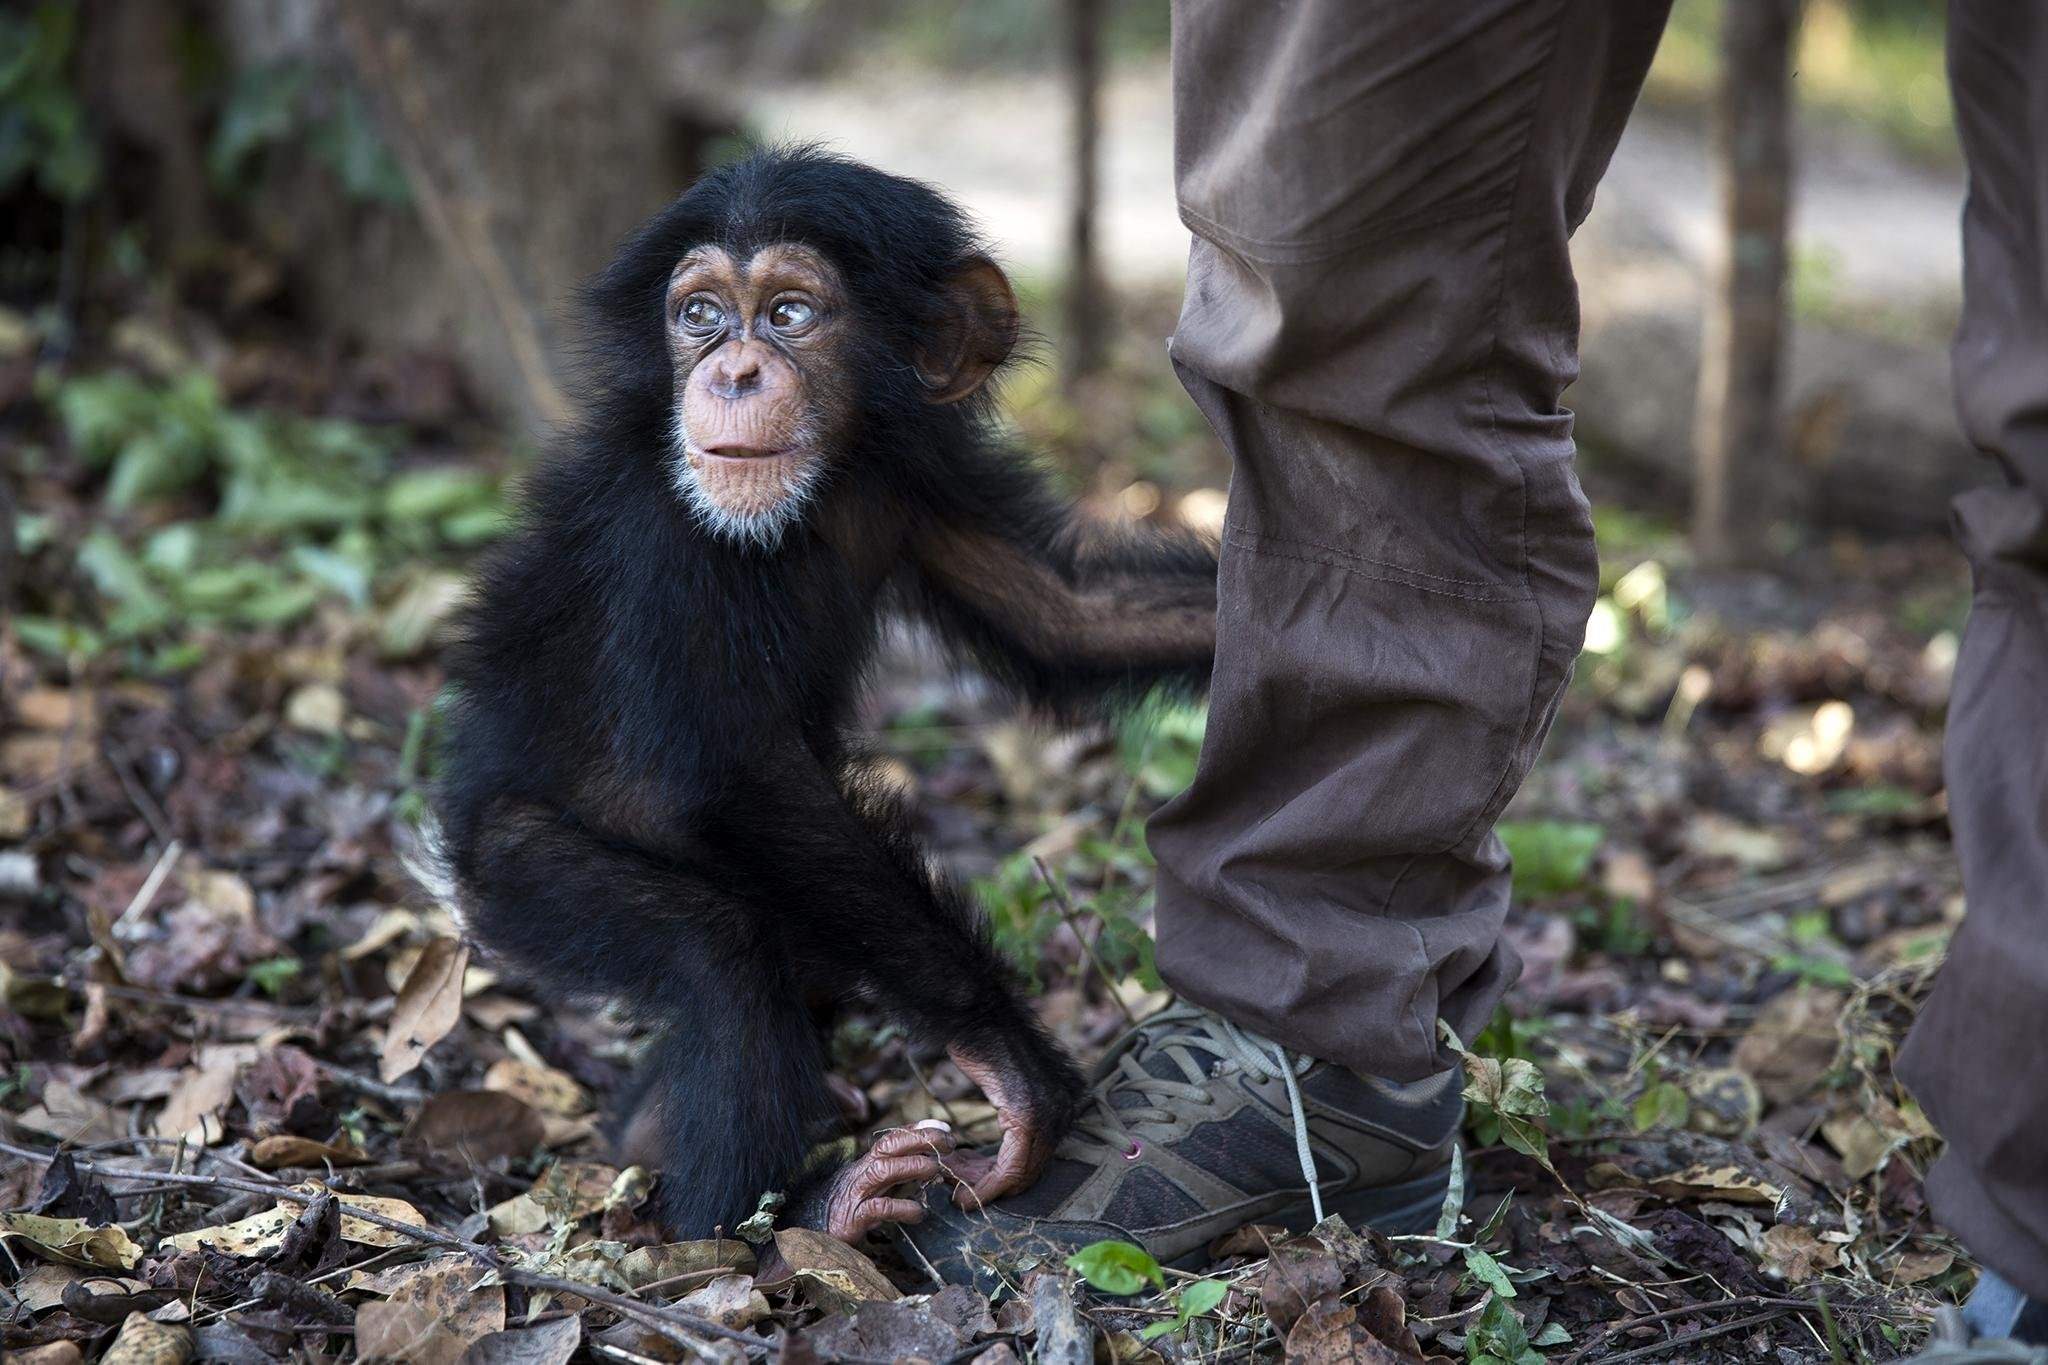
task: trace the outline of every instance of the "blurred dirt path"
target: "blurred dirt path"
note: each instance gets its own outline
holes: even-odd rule
[[[944,76],[877,69],[846,80],[767,92],[750,111],[753,129],[775,138],[817,140],[879,165],[940,183],[972,209],[1012,264],[1027,273],[1048,275],[1057,267],[1065,188],[1066,110],[1061,84],[1051,75]],[[1802,138],[1795,226],[1801,252],[1821,255],[1830,290],[1910,307],[1950,299],[1956,293],[1961,176],[1904,163],[1877,140],[1848,130],[1807,131]],[[1701,120],[1667,111],[1643,109],[1623,140],[1580,244],[1581,270],[1597,269],[1599,256],[1610,244],[1629,255],[1651,250],[1697,268],[1709,247],[1715,194]],[[1169,88],[1163,64],[1121,70],[1106,92],[1103,241],[1113,279],[1170,283],[1179,279],[1187,241],[1173,210]]]

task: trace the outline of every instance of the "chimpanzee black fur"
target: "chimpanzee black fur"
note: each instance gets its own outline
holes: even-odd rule
[[[1190,693],[1207,684],[1213,634],[1146,634],[1149,610],[1213,618],[1215,555],[1195,537],[1088,528],[996,434],[986,388],[960,402],[932,403],[908,357],[949,306],[940,283],[979,247],[960,214],[931,188],[816,151],[763,153],[707,176],[629,238],[586,295],[594,317],[579,420],[527,484],[518,531],[486,562],[450,663],[451,703],[437,807],[467,929],[505,964],[555,993],[616,996],[660,1031],[643,1084],[661,1117],[665,1213],[678,1235],[701,1236],[746,1218],[762,1191],[789,1186],[831,1111],[812,999],[871,1002],[926,1039],[994,1059],[1036,1121],[1056,1135],[1072,1117],[1078,1074],[1021,1001],[966,895],[929,869],[900,812],[861,780],[847,725],[887,611],[918,615],[1019,695],[1071,720],[1164,685]],[[808,244],[840,271],[865,338],[847,369],[857,421],[811,506],[772,548],[720,537],[691,516],[673,481],[677,365],[665,340],[665,288],[679,257],[708,242],[740,256],[774,241]],[[1020,592],[1005,570],[1028,560],[1059,590]],[[1096,632],[1070,652],[1069,634]]]

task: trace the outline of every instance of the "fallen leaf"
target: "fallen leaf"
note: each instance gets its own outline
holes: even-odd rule
[[[16,1124],[72,1145],[85,1145],[118,1139],[127,1135],[127,1126],[120,1116],[106,1105],[64,1082],[53,1080],[46,1084],[39,1102],[13,1116]]]
[[[1952,1268],[1956,1260],[1956,1253],[1946,1250],[1909,1251],[1900,1255],[1894,1264],[1891,1279],[1897,1284],[1915,1284],[1943,1275]]]
[[[456,938],[437,938],[426,946],[402,985],[387,1030],[380,1062],[380,1077],[387,1084],[413,1071],[431,1047],[447,1034],[460,1018],[464,974],[468,959],[468,946]]]
[[[719,1268],[738,1274],[752,1274],[756,1264],[755,1252],[749,1245],[736,1239],[707,1239],[636,1248],[620,1259],[618,1269],[630,1288],[638,1290],[650,1285]]]
[[[499,1159],[527,1155],[541,1146],[546,1134],[541,1114],[511,1093],[487,1089],[442,1092],[428,1097],[406,1130],[405,1141],[426,1151],[484,1165]]]
[[[718,1277],[680,1299],[674,1306],[686,1312],[692,1313],[731,1328],[744,1329],[767,1317],[770,1311],[767,1300],[755,1287],[751,1277],[733,1274]]]
[[[194,1353],[194,1341],[190,1330],[181,1325],[156,1322],[138,1311],[127,1316],[113,1344],[101,1358],[100,1365],[183,1365]]]
[[[330,736],[339,734],[347,717],[347,706],[341,691],[330,683],[309,683],[297,688],[287,697],[283,713],[286,724],[294,729],[309,733]]]
[[[574,1118],[592,1108],[588,1096],[572,1077],[557,1069],[512,1058],[502,1058],[489,1068],[482,1082],[484,1090],[501,1092],[515,1097],[542,1113]]]
[[[484,1274],[477,1266],[452,1260],[407,1280],[388,1299],[364,1304],[356,1315],[356,1344],[360,1359],[398,1361],[413,1365],[455,1365],[473,1343],[505,1329],[505,1304],[502,1284],[475,1287]]]
[[[1379,1341],[1359,1320],[1355,1307],[1331,1299],[1313,1303],[1290,1328],[1285,1339],[1285,1356],[1290,1365],[1405,1365],[1414,1360]]]
[[[461,1358],[461,1365],[567,1365],[583,1341],[580,1318],[571,1316],[529,1327],[496,1332],[480,1337],[470,1345]]]
[[[1837,1267],[1840,1262],[1839,1248],[1818,1238],[1811,1229],[1791,1224],[1778,1224],[1766,1229],[1761,1240],[1764,1271],[1794,1284],[1804,1283],[1821,1270]]]
[[[299,1204],[282,1202],[270,1210],[228,1224],[197,1229],[165,1237],[160,1245],[182,1252],[209,1246],[226,1254],[246,1257],[261,1256],[278,1248],[301,1211]],[[395,1231],[346,1214],[349,1208],[361,1209],[417,1226],[425,1226],[425,1221],[416,1208],[400,1199],[334,1192],[344,1209],[340,1233],[345,1240],[368,1246],[390,1247],[415,1245],[411,1239]],[[293,1187],[310,1194],[316,1187],[306,1185]]]
[[[41,1257],[70,1265],[127,1270],[134,1267],[142,1255],[141,1249],[119,1225],[93,1226],[82,1219],[49,1217],[26,1212],[0,1212],[0,1240],[19,1240]]]
[[[160,1137],[185,1139],[195,1145],[208,1146],[222,1141],[226,1132],[221,1115],[235,1095],[235,1085],[242,1060],[233,1050],[221,1049],[198,1065],[182,1072],[164,1107],[154,1119],[151,1130]]]
[[[263,1170],[273,1170],[291,1167],[348,1166],[364,1164],[371,1158],[362,1149],[346,1141],[329,1143],[289,1134],[277,1134],[260,1140],[250,1147],[245,1160]]]
[[[815,1304],[827,1311],[839,1311],[854,1302],[870,1300],[895,1300],[901,1295],[865,1254],[823,1233],[803,1228],[779,1228],[774,1233],[775,1246]]]
[[[1773,997],[1763,1005],[1734,1051],[1733,1065],[1753,1077],[1764,1098],[1776,1104],[1789,1103],[1808,1092],[1831,1068],[1841,1040],[1840,1016],[1845,999],[1840,992],[1803,983]]]

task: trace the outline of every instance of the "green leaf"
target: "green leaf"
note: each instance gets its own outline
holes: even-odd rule
[[[1658,1128],[1682,1128],[1689,1116],[1690,1102],[1686,1093],[1680,1086],[1668,1081],[1659,1081],[1647,1087],[1635,1102],[1632,1111],[1633,1122],[1638,1132],[1646,1132]]]
[[[431,522],[480,508],[497,508],[498,496],[493,480],[485,473],[456,466],[442,466],[406,472],[392,480],[383,497],[383,514],[395,522]]]
[[[18,616],[12,621],[16,634],[23,644],[38,652],[61,661],[68,661],[74,658],[92,659],[105,649],[105,640],[90,628],[75,623],[34,616]]]
[[[1539,1347],[1565,1345],[1570,1343],[1572,1339],[1570,1333],[1559,1323],[1551,1320],[1530,1341],[1531,1346]]]
[[[1513,893],[1521,899],[1560,895],[1584,885],[1593,860],[1606,834],[1600,825],[1568,822],[1502,822],[1495,829],[1513,859]]]
[[[1228,1286],[1222,1280],[1203,1279],[1186,1286],[1176,1295],[1176,1317],[1149,1324],[1138,1333],[1139,1339],[1148,1341],[1164,1335],[1184,1330],[1193,1318],[1214,1311],[1227,1296]]]
[[[1068,1258],[1067,1265],[1078,1274],[1092,1287],[1104,1293],[1123,1295],[1136,1293],[1148,1283],[1164,1289],[1163,1273],[1155,1258],[1138,1246],[1117,1240],[1101,1240],[1088,1245]]]
[[[282,956],[253,963],[245,970],[245,977],[270,997],[276,997],[286,983],[298,976],[303,971],[303,965],[297,957]]]
[[[1516,1297],[1516,1291],[1511,1281],[1494,1258],[1484,1250],[1474,1247],[1464,1251],[1464,1262],[1467,1272],[1478,1282],[1493,1290],[1496,1294],[1504,1298]]]

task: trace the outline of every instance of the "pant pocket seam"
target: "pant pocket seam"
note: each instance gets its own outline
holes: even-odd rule
[[[1489,602],[1527,601],[1532,594],[1525,586],[1453,579],[1373,559],[1334,547],[1237,528],[1227,529],[1224,541],[1253,554],[1334,568],[1375,580],[1396,583],[1423,591],[1466,600]]]
[[[1402,234],[1449,223],[1510,212],[1512,195],[1504,203],[1498,191],[1489,191],[1482,197],[1476,196],[1401,217],[1374,221],[1332,236],[1294,239],[1261,239],[1242,234],[1182,203],[1176,204],[1181,221],[1191,232],[1241,256],[1268,265],[1307,265],[1321,263]]]

